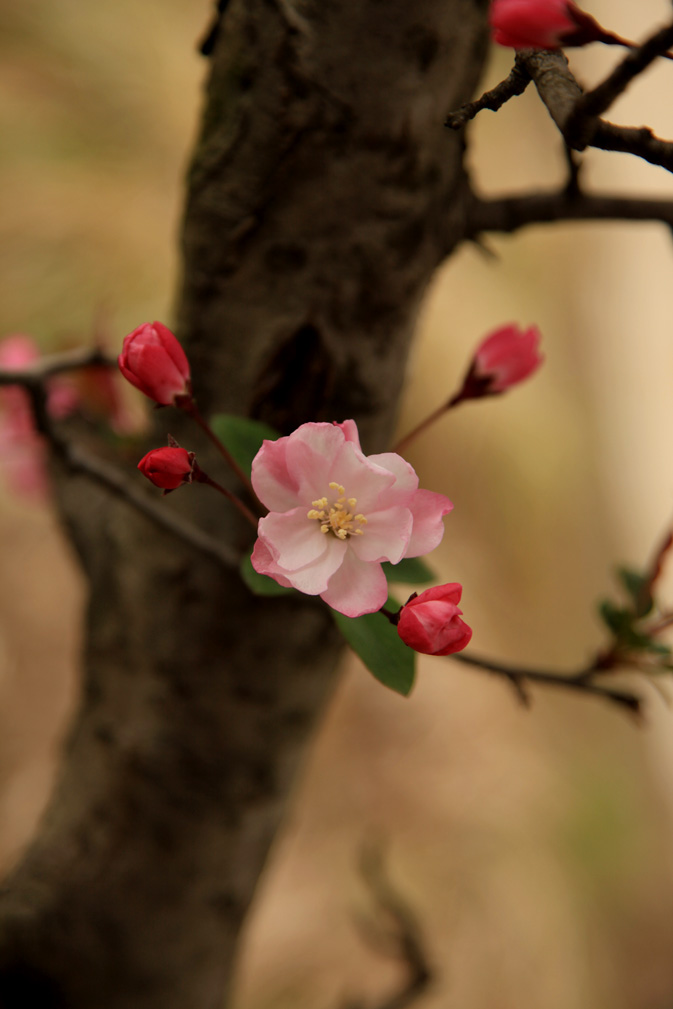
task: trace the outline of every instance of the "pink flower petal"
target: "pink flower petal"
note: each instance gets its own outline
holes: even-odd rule
[[[362,526],[363,534],[351,537],[348,542],[351,549],[360,560],[366,562],[375,562],[388,561],[396,565],[405,555],[412,531],[413,517],[408,508],[400,507],[392,507],[378,512],[368,513],[367,524]]]
[[[362,562],[350,550],[345,556],[340,568],[330,579],[327,589],[321,593],[321,598],[331,607],[349,617],[356,617],[364,614],[378,611],[385,603],[388,597],[387,581],[380,564]]]
[[[280,569],[287,572],[293,572],[320,559],[326,554],[328,547],[328,540],[334,537],[321,533],[319,522],[308,519],[306,507],[300,506],[285,513],[273,512],[259,520],[258,535],[266,544]]]
[[[335,458],[329,476],[329,482],[336,482],[344,487],[347,498],[355,498],[357,502],[356,511],[366,513],[375,509],[382,494],[395,483],[395,476],[387,470],[373,463],[351,442],[346,442]]]
[[[326,590],[331,579],[336,576],[344,561],[349,555],[346,543],[332,536],[326,536],[327,544],[326,553],[319,559],[301,569],[291,572],[284,572],[293,587],[304,593],[317,596]]]
[[[391,452],[368,456],[369,461],[387,470],[395,475],[395,483],[382,495],[386,505],[402,504],[406,505],[411,500],[411,496],[418,489],[419,479],[413,467],[400,455]]]
[[[355,421],[351,419],[335,425],[342,430],[346,441],[354,443],[357,448],[361,449],[359,434]]]
[[[251,558],[251,562],[253,567],[258,573],[272,577],[281,585],[285,587],[292,587],[291,583],[284,575],[280,573],[271,553],[266,545],[262,540],[258,538],[255,544]]]
[[[299,428],[288,437],[286,453],[288,473],[298,486],[298,499],[308,503],[325,495],[331,478],[329,475],[333,461],[345,443],[345,436],[340,427],[326,423],[306,423]]]
[[[276,441],[264,440],[260,449],[252,463],[252,485],[261,502],[272,511],[285,512],[295,508],[298,503],[298,485],[296,480],[290,476],[287,466],[287,450],[288,438],[283,437]]]
[[[441,541],[444,533],[443,516],[449,513],[453,507],[452,502],[445,495],[422,489],[417,491],[409,505],[413,518],[413,527],[406,557],[416,557],[427,553],[434,549]]]

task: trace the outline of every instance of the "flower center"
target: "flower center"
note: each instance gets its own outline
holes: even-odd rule
[[[361,513],[355,514],[357,499],[352,497],[347,498],[344,487],[336,482],[331,482],[328,487],[338,495],[331,505],[327,497],[312,501],[313,508],[307,512],[307,518],[320,522],[320,529],[323,534],[331,533],[343,541],[352,535],[362,535],[364,530],[360,527],[367,524],[367,518]]]

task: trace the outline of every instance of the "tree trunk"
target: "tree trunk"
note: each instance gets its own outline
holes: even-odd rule
[[[226,994],[238,934],[291,787],[294,772],[332,684],[340,644],[325,606],[310,598],[261,600],[247,593],[238,576],[189,549],[80,477],[59,474],[60,508],[90,581],[84,694],[56,791],[37,837],[0,896],[0,1005],[6,1009],[30,1004],[77,1009],[214,1009]],[[233,0],[226,10],[214,53],[203,126],[191,166],[183,236],[184,270],[176,327],[191,360],[200,407],[257,416],[287,433],[306,420],[357,419],[365,452],[381,451],[388,446],[418,306],[435,268],[462,237],[461,199],[466,190],[460,137],[443,129],[444,115],[471,96],[485,49],[486,1],[460,0]],[[218,496],[193,486],[164,502],[243,552],[251,537]],[[210,469],[218,464],[173,410],[158,411],[155,445],[171,430]]]

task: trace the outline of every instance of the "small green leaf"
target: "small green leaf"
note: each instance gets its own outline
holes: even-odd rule
[[[631,626],[634,618],[632,613],[628,610],[618,607],[610,600],[604,600],[599,605],[599,612],[603,621],[611,632],[616,636],[620,638],[627,632],[631,631]]]
[[[251,472],[252,461],[259,450],[264,439],[275,440],[281,435],[266,423],[235,415],[227,414],[217,414],[210,420],[211,428],[229,451],[240,467],[247,473]]]
[[[415,654],[400,638],[395,627],[380,613],[367,614],[356,618],[349,618],[335,611],[331,611],[335,622],[351,647],[374,676],[386,686],[404,696],[408,696],[414,683],[415,667]],[[397,611],[400,605],[395,599],[389,597],[387,608]]]
[[[654,602],[651,593],[647,590],[648,576],[627,567],[621,567],[617,569],[617,574],[626,592],[632,601],[636,615],[640,618],[651,612]]]
[[[295,591],[292,588],[283,586],[270,577],[258,573],[252,566],[250,557],[246,556],[240,566],[240,573],[244,582],[253,594],[260,596],[275,596],[286,595]]]
[[[427,584],[435,580],[436,576],[432,569],[419,558],[410,558],[401,560],[398,564],[394,565],[386,561],[381,565],[387,578],[390,583]]]

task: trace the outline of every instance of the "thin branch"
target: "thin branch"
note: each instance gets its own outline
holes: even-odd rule
[[[586,221],[609,220],[662,222],[673,229],[673,201],[657,199],[624,197],[610,194],[592,195],[564,190],[484,199],[475,196],[467,211],[467,238],[473,238],[486,231],[510,233],[528,225],[560,221]]]
[[[673,546],[673,530],[668,530],[658,547],[650,564],[646,580],[642,586],[639,595],[638,604],[643,607],[649,604],[652,597],[655,586],[661,575],[666,557]],[[670,623],[669,614],[662,614],[660,618],[662,622],[659,626],[664,630]]]
[[[673,143],[656,137],[648,127],[622,127],[597,118],[584,115],[578,120],[576,110],[583,99],[583,91],[569,69],[567,59],[563,53],[538,50],[522,50],[517,57],[523,64],[534,82],[539,94],[549,113],[568,145],[575,150],[584,150],[588,145],[603,150],[630,153],[658,166],[673,172]]]
[[[0,386],[15,385],[21,385],[28,388],[36,382],[43,382],[52,377],[64,372],[84,369],[91,367],[116,367],[116,359],[111,358],[98,348],[77,348],[71,350],[44,356],[24,368],[18,369],[0,369]]]
[[[108,360],[98,351],[74,351],[41,359],[29,368],[18,371],[0,371],[0,385],[21,385],[30,396],[36,427],[46,440],[52,452],[70,472],[83,475],[125,502],[154,523],[227,569],[238,568],[239,558],[232,549],[204,533],[195,526],[153,502],[129,484],[127,476],[112,465],[90,455],[64,438],[53,423],[47,408],[46,379],[65,370],[108,364]]]
[[[534,670],[522,667],[494,662],[461,652],[453,654],[451,658],[477,669],[502,676],[509,680],[521,699],[527,703],[531,702],[525,687],[529,684],[540,684],[596,696],[627,710],[636,716],[640,715],[642,700],[639,696],[631,692],[593,682],[590,678],[595,669],[594,665],[569,675],[547,671]]]
[[[202,531],[196,526],[182,518],[177,517],[163,506],[157,504],[129,484],[127,475],[116,468],[85,452],[61,438],[52,434],[48,440],[55,453],[72,473],[80,474],[93,481],[143,515],[155,524],[226,569],[237,569],[240,559],[235,551]]]
[[[632,154],[651,164],[673,172],[673,142],[660,138],[654,134],[649,127],[621,127],[598,119],[598,125],[588,145],[600,150]],[[569,141],[575,149],[582,149]]]
[[[673,43],[673,24],[669,24],[655,33],[640,46],[631,50],[608,76],[598,85],[584,94],[578,102],[567,128],[572,132],[573,121],[578,121],[582,118],[591,118],[602,115],[625,90],[631,82],[655,60],[666,52]]]
[[[454,130],[460,129],[485,108],[496,112],[510,99],[523,93],[531,80],[531,76],[523,64],[517,61],[507,78],[490,90],[486,92],[478,99],[464,105],[454,112],[449,114],[445,121],[445,126]]]
[[[433,978],[433,973],[428,960],[419,924],[411,908],[391,883],[384,869],[382,854],[379,848],[369,846],[363,853],[361,859],[361,873],[371,892],[381,913],[389,919],[391,926],[388,930],[376,922],[360,918],[360,926],[366,938],[377,950],[402,961],[406,967],[408,978],[400,990],[371,1007],[371,1009],[405,1009],[425,993]],[[361,1003],[349,1003],[348,1009],[361,1009]]]

